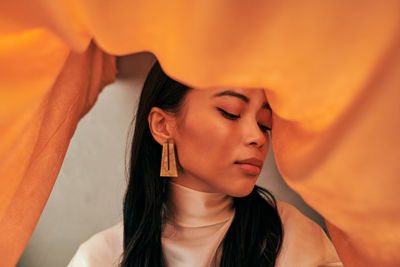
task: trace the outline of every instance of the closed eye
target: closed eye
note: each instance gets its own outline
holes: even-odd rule
[[[271,130],[271,128],[263,125],[259,123],[260,124],[258,124],[260,128],[263,132],[268,132],[266,131]]]
[[[232,120],[236,120],[236,119],[240,118],[240,115],[237,115],[229,113],[226,111],[218,107],[217,108],[221,113],[222,115],[228,119]]]
[[[240,115],[238,115],[232,114],[226,111],[225,110],[218,107],[217,108],[221,113],[222,115],[228,119],[232,120],[236,120],[240,118]],[[266,131],[271,130],[271,128],[266,126],[259,123],[258,124],[260,128],[263,132],[268,132]]]

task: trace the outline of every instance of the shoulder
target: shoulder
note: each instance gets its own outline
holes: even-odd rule
[[[285,238],[284,241],[289,241],[289,239],[292,244],[295,241],[300,240],[304,243],[315,244],[323,242],[330,242],[328,238],[322,228],[316,223],[304,215],[296,208],[290,204],[282,201],[278,201],[277,204],[278,211],[281,218]]]
[[[312,231],[318,229],[322,229],[319,225],[299,211],[297,208],[290,204],[286,202],[281,201],[277,201],[277,208],[283,225],[287,227],[305,227]]]
[[[68,267],[76,267],[107,266],[118,266],[120,261],[123,250],[123,224],[121,220],[120,222],[94,235],[86,241],[80,245],[77,251],[69,263]]]
[[[278,211],[280,215],[283,227],[283,231],[284,235],[281,252],[277,262],[277,266],[293,266],[290,264],[294,264],[297,266],[316,266],[324,264],[339,264],[337,266],[341,266],[340,261],[335,248],[323,229],[316,223],[301,213],[297,208],[286,202],[278,201],[277,203]]]

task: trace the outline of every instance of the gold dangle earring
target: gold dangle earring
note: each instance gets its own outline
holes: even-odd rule
[[[178,176],[177,172],[175,156],[174,148],[174,144],[171,142],[170,144],[168,140],[167,141],[167,142],[163,144],[162,155],[161,163],[160,176],[163,177],[176,177]]]

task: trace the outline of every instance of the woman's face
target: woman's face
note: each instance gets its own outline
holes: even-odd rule
[[[172,135],[176,148],[177,155],[178,177],[170,178],[175,182],[196,190],[207,192],[221,192],[235,197],[246,196],[252,191],[260,172],[268,151],[269,141],[268,128],[271,128],[272,118],[270,109],[263,89],[230,89],[212,88],[207,90],[193,89],[187,93],[181,112],[176,118],[176,126],[173,131]]]

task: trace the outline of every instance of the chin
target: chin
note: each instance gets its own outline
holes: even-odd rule
[[[252,183],[248,182],[246,183],[239,183],[235,185],[235,188],[231,188],[229,195],[233,197],[244,197],[250,194],[254,188],[255,184],[256,183]]]

